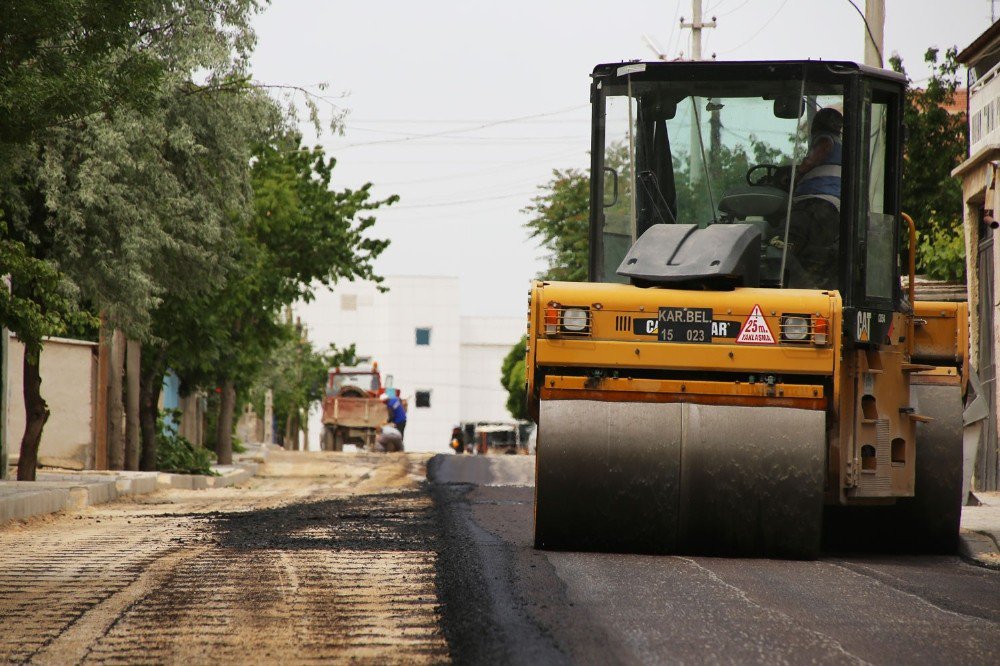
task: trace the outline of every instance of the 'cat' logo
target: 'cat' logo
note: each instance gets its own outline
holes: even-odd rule
[[[857,317],[857,321],[856,340],[859,342],[868,342],[870,338],[872,312],[859,311]]]

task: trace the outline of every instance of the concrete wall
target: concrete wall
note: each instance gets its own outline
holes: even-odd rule
[[[94,400],[96,388],[96,343],[50,337],[45,343],[41,356],[42,395],[48,404],[51,414],[44,428],[39,453],[39,461],[42,465],[84,469],[93,467],[93,434]],[[6,424],[11,458],[17,457],[25,425],[25,416],[22,390],[24,346],[15,338],[11,338],[9,349],[9,402],[7,407]]]
[[[526,319],[513,317],[461,317],[461,408],[460,413],[462,421],[506,421],[512,418],[506,408],[507,393],[500,383],[502,362],[512,347],[526,331]]]

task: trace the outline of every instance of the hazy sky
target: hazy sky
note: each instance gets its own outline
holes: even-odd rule
[[[370,180],[378,197],[398,193],[401,202],[379,213],[375,234],[394,241],[377,264],[381,274],[457,275],[461,278],[462,315],[524,315],[529,281],[544,266],[543,253],[523,230],[527,216],[521,211],[555,168],[587,168],[589,141],[589,73],[597,63],[656,57],[642,36],[646,35],[671,58],[690,53],[690,33],[677,28],[680,16],[690,18],[691,0],[558,0],[472,0],[368,1],[276,0],[256,21],[258,40],[253,73],[259,82],[310,87],[325,81],[332,103],[349,112],[343,136],[324,135],[320,141],[337,160],[335,187],[355,187]],[[732,60],[812,58],[862,60],[864,23],[847,0],[704,0],[706,18],[718,16],[718,28],[706,31],[702,53]],[[886,0],[885,54],[900,53],[911,77],[918,81],[927,74],[921,57],[928,46],[964,48],[990,24],[990,0]]]

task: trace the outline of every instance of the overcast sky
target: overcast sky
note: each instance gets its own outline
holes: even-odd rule
[[[343,136],[324,135],[319,140],[338,161],[333,186],[354,187],[372,181],[376,195],[400,194],[401,202],[379,213],[375,234],[393,239],[377,266],[381,274],[456,275],[461,279],[462,315],[524,315],[529,281],[544,265],[544,254],[523,230],[527,217],[521,210],[556,168],[587,168],[589,140],[589,73],[597,63],[656,58],[642,35],[646,35],[670,58],[690,53],[690,32],[678,29],[679,17],[690,18],[691,0],[529,0],[393,0],[275,0],[256,21],[258,44],[252,67],[259,82],[309,87],[325,81],[333,103],[348,112]],[[732,60],[818,58],[862,61],[864,23],[847,0],[704,0],[706,18],[718,16],[718,28],[706,31],[702,53]],[[990,0],[886,0],[885,54],[899,52],[912,79],[928,76],[921,57],[928,46],[966,46],[990,24]]]

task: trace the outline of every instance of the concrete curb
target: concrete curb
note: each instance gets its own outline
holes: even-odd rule
[[[219,476],[197,475],[166,473],[159,473],[157,477],[157,484],[159,488],[165,488],[195,490],[202,490],[210,488],[222,488],[245,482],[255,475],[259,467],[258,463],[240,462],[233,465],[213,465],[212,469],[220,474]]]
[[[976,565],[992,569],[1000,570],[1000,547],[989,534],[963,529],[960,536],[959,554],[965,560]]]
[[[20,482],[0,482],[0,525],[11,520],[23,520],[37,515],[56,512],[64,509],[69,501],[69,489],[48,487],[33,489],[10,485]]]
[[[255,475],[261,465],[253,462],[239,462],[233,465],[213,467],[221,476],[189,475],[148,472],[97,471],[75,472],[47,471],[38,473],[35,481],[0,481],[0,526],[11,520],[24,520],[35,516],[67,510],[76,510],[113,501],[119,498],[147,494],[162,488],[188,489],[195,490],[226,487],[245,482]]]

